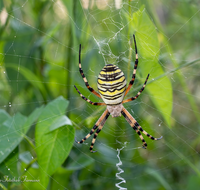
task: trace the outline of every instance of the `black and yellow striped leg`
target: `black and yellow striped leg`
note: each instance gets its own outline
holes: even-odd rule
[[[102,121],[100,125],[96,131],[93,138],[90,148],[90,152],[95,153],[93,152],[97,152],[98,151],[93,151],[93,147],[94,145],[99,132],[101,131],[106,121],[110,114],[109,112],[108,112]]]
[[[77,141],[75,137],[75,141],[80,144],[82,143],[91,136],[94,132],[98,127],[100,124],[100,129],[102,129],[103,125],[110,114],[107,109],[106,110],[99,119],[94,126],[90,132],[90,133],[87,134],[81,141]],[[95,140],[97,136],[100,131],[97,132],[97,130],[93,139],[92,143],[90,147],[90,151],[93,152],[92,150],[95,142],[94,138]]]
[[[146,150],[147,144],[144,139],[141,133],[140,132],[140,131],[148,137],[153,140],[159,140],[163,137],[162,136],[159,138],[155,138],[149,134],[144,130],[142,128],[138,123],[125,108],[123,108],[121,114],[122,112],[122,114],[125,118],[127,121],[136,132],[139,136],[141,140],[143,143],[143,148],[145,148]]]
[[[89,91],[90,91],[98,97],[101,98],[101,97],[98,92],[97,92],[91,87],[90,86],[83,72],[81,65],[81,45],[80,43],[79,50],[79,71],[85,83],[85,84]]]
[[[129,91],[134,83],[136,74],[136,72],[138,64],[138,57],[137,48],[135,36],[134,34],[133,36],[135,47],[136,58],[133,72],[132,78],[126,90],[125,95],[126,97],[126,95]]]
[[[123,100],[122,104],[125,103],[132,101],[136,99],[137,99],[144,89],[148,80],[150,74],[148,74],[144,84],[143,85],[143,86],[140,90],[135,97],[132,97],[128,99],[124,100]]]
[[[149,134],[144,130],[143,130],[141,126],[136,122],[135,126],[144,134],[148,137],[153,140],[158,140],[162,139],[162,136],[158,138],[155,138]]]
[[[93,105],[100,105],[98,106],[103,105],[107,105],[104,103],[92,102],[92,101],[88,99],[84,96],[83,96],[75,85],[74,86],[75,88],[79,94],[82,98],[83,99],[89,103]]]

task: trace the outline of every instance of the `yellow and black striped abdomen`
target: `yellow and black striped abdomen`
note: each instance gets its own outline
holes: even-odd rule
[[[120,104],[123,100],[126,88],[126,80],[124,74],[116,65],[109,64],[105,66],[104,67],[100,72],[99,74],[97,83],[99,92],[104,102],[108,105],[115,105]]]

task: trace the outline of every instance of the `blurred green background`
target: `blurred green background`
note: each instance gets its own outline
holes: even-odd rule
[[[101,0],[48,0],[0,0],[0,156],[0,188],[5,189],[99,189],[121,189],[115,186],[121,181],[115,175],[119,172],[116,165],[119,161],[117,150],[121,149],[119,156],[122,163],[121,168],[124,172],[119,175],[127,182],[119,184],[124,188],[136,190],[162,190],[182,189],[191,190],[198,189],[200,185],[200,135],[200,88],[199,84],[200,74],[200,21],[200,3],[196,0],[157,1]],[[78,63],[79,44],[82,44],[82,67],[90,85],[97,91],[97,77],[104,65],[109,63],[116,64],[124,73],[128,83],[131,78],[134,66],[135,52],[132,36],[135,33],[138,48],[139,60],[135,84],[128,94],[127,98],[135,96],[143,84],[148,73],[150,73],[150,78],[145,90],[137,100],[123,105],[147,132],[155,137],[164,136],[161,141],[153,141],[143,135],[148,145],[146,150],[141,148],[142,143],[138,136],[123,117],[115,118],[109,117],[94,146],[97,153],[91,154],[89,150],[92,137],[79,146],[74,141],[74,136],[81,140],[91,129],[106,108],[90,105],[79,96],[74,88],[75,84],[83,95],[95,102],[103,102],[88,91],[79,72]]]

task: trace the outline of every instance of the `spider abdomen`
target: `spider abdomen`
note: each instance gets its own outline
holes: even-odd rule
[[[102,70],[101,70],[99,74],[97,83],[99,92],[104,102],[108,105],[115,105],[120,104],[123,100],[126,88],[126,80],[123,72],[117,66],[112,64],[107,64],[109,65],[104,66]]]

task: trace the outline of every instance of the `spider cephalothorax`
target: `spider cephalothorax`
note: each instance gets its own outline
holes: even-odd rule
[[[122,104],[135,100],[141,93],[144,89],[146,85],[147,81],[149,77],[149,73],[143,86],[137,94],[137,95],[129,99],[123,100],[127,93],[128,93],[134,82],[138,63],[138,57],[135,36],[133,35],[135,47],[136,57],[132,78],[127,88],[126,87],[126,80],[123,72],[115,65],[111,64],[105,65],[99,74],[97,82],[98,89],[99,93],[95,91],[92,87],[90,87],[88,82],[83,72],[81,65],[81,44],[79,50],[79,70],[81,74],[87,88],[94,94],[103,100],[105,102],[101,103],[93,102],[88,99],[82,95],[75,85],[74,86],[82,98],[86,101],[93,105],[107,105],[106,109],[102,115],[96,123],[90,133],[84,137],[81,141],[75,141],[78,143],[82,143],[93,134],[96,129],[96,131],[90,147],[90,151],[94,153],[93,148],[96,138],[98,134],[101,130],[106,121],[109,116],[116,117],[123,115],[127,121],[136,132],[139,136],[143,143],[143,148],[147,148],[147,145],[141,133],[141,132],[153,140],[159,140],[163,137],[155,138],[142,129],[142,128],[126,109],[124,108]]]

